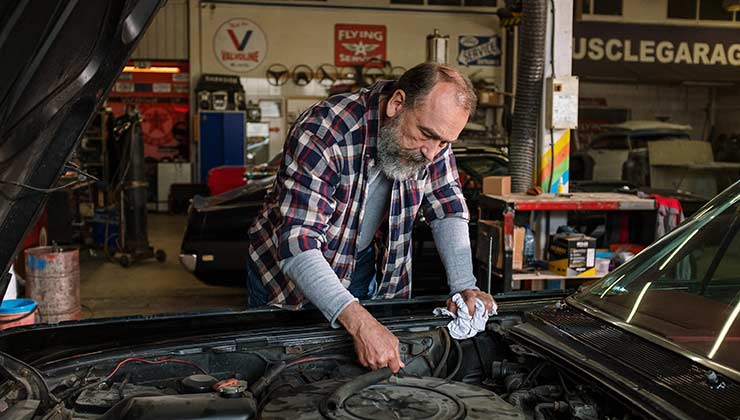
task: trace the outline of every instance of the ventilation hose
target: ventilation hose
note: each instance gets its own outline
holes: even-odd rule
[[[393,374],[389,368],[385,367],[362,375],[341,386],[320,406],[320,410],[324,416],[333,419],[337,418],[334,413],[343,407],[346,400],[353,395],[368,387],[376,384],[391,377]]]
[[[543,78],[545,62],[545,40],[547,12],[546,0],[523,0],[522,11],[522,25],[519,32],[519,40],[515,105],[509,155],[509,170],[512,180],[512,192],[525,192],[533,183],[534,164],[536,160],[535,152],[538,135],[543,87]]]

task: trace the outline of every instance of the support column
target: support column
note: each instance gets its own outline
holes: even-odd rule
[[[558,192],[567,193],[569,188],[569,169],[570,129],[551,129],[547,122],[548,101],[547,94],[548,80],[571,76],[572,64],[573,16],[573,0],[547,0],[548,13],[545,45],[546,61],[544,76],[544,84],[537,152],[538,156],[536,184],[540,186],[544,192],[556,193]],[[567,212],[538,212],[533,215],[532,225],[535,235],[536,258],[546,260],[549,235],[555,233],[558,227],[567,224]],[[548,284],[549,287],[560,287],[560,285]]]
[[[547,79],[571,77],[572,61],[573,19],[573,0],[547,0],[548,13],[545,51],[546,57],[542,106],[541,111],[537,174],[536,183],[546,192],[567,192],[569,183],[569,166],[570,130],[550,129],[546,121],[547,107]]]

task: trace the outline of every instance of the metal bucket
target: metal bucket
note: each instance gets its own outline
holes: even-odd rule
[[[26,250],[27,290],[27,295],[38,303],[40,322],[45,323],[56,323],[61,321],[81,319],[80,288],[79,253],[78,249],[73,247],[37,247]]]

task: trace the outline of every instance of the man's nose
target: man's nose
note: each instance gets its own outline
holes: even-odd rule
[[[436,151],[431,148],[432,147],[422,146],[420,150],[423,155],[424,155],[429,162],[433,161],[436,155]]]

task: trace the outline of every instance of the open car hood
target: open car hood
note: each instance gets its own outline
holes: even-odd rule
[[[164,0],[103,0],[91,2],[47,0],[41,1],[20,0],[15,2],[5,2],[0,8],[0,56],[4,58],[0,71],[0,239],[0,279],[7,280],[7,273],[26,233],[37,218],[46,200],[45,191],[54,186],[89,121],[102,103],[133,50]]]

